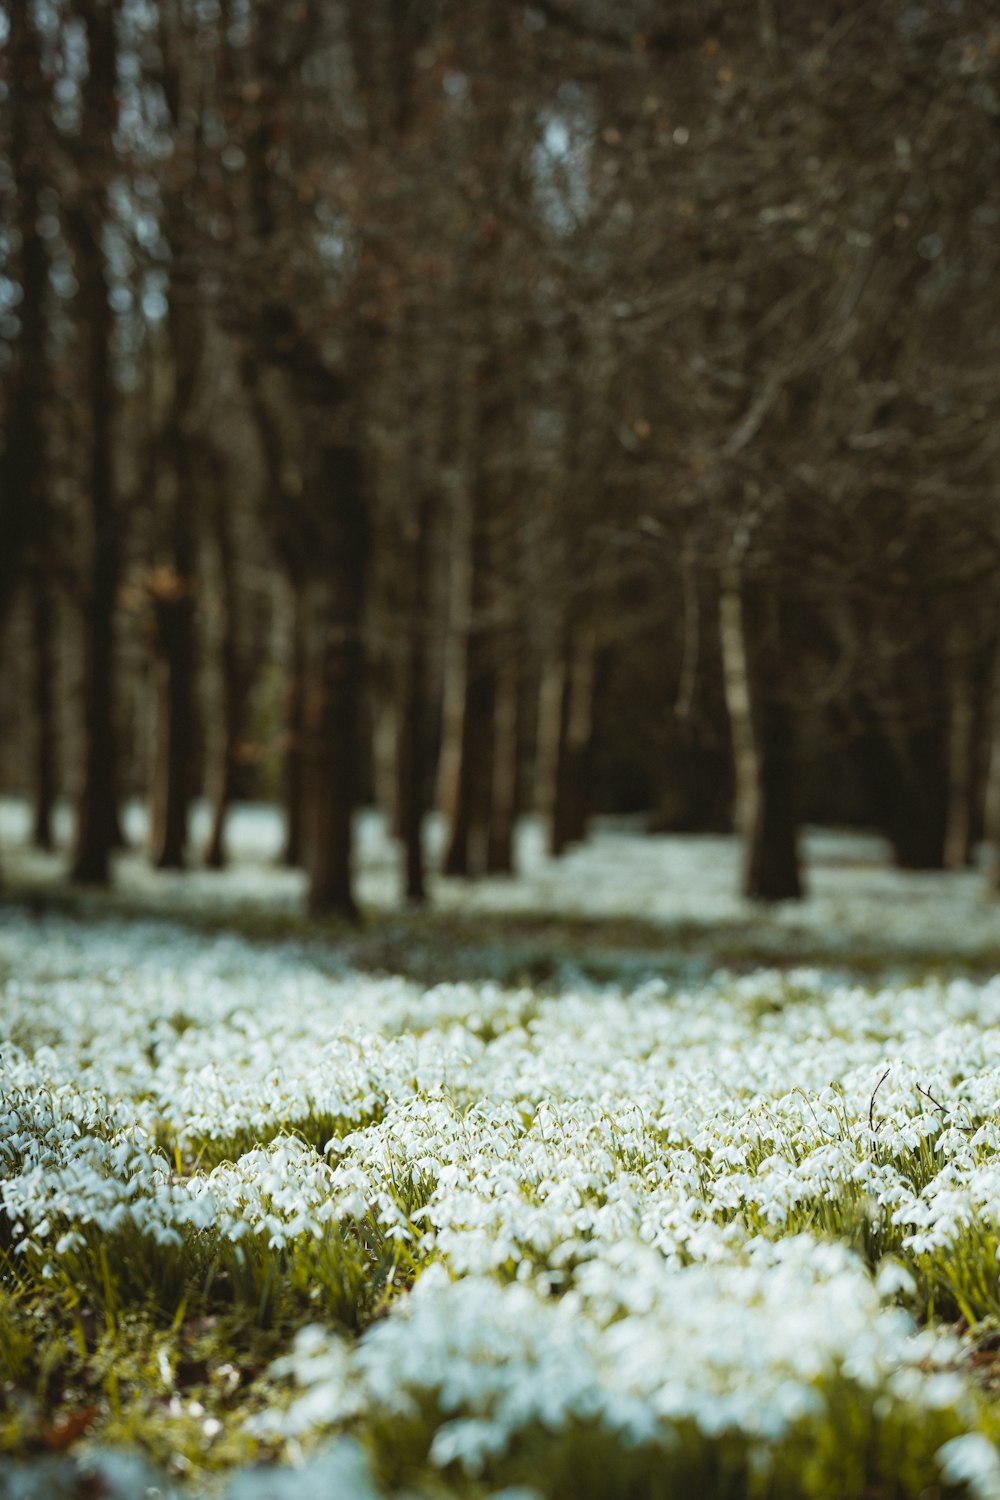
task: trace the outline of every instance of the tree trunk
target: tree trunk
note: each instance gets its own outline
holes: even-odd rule
[[[972,863],[974,835],[975,745],[976,693],[971,661],[964,659],[955,664],[949,706],[947,822],[944,843],[944,864],[949,869],[958,870],[966,868]]]
[[[520,734],[520,666],[515,643],[509,643],[506,658],[497,668],[495,685],[493,768],[486,860],[487,873],[509,875],[514,873],[514,834],[518,810]]]
[[[678,690],[667,720],[663,755],[660,761],[655,808],[648,825],[650,833],[731,833],[734,806],[732,746],[728,734],[718,641],[719,615],[717,592],[713,585],[710,596],[691,559],[686,557],[682,579],[684,595],[683,655]]]
[[[214,493],[211,513],[219,575],[221,618],[221,633],[219,645],[220,689],[220,716],[211,794],[212,822],[204,861],[210,868],[222,869],[226,862],[224,831],[228,812],[234,793],[239,747],[246,707],[247,686],[240,648],[239,594],[236,575],[236,557],[230,498],[225,491],[226,477],[221,471],[214,475]]]
[[[443,874],[459,876],[476,876],[485,873],[493,773],[494,739],[495,673],[485,656],[483,634],[477,630],[469,633],[465,641],[465,684],[460,713],[456,779],[450,816],[448,838],[443,864]]]
[[[430,533],[433,509],[430,497],[426,495],[420,503],[414,525],[411,571],[411,606],[404,670],[405,675],[404,698],[399,737],[399,785],[398,800],[401,835],[404,843],[406,872],[405,891],[407,902],[420,905],[426,898],[423,846],[423,826],[426,809],[428,769],[427,738],[427,693],[428,659],[427,620],[429,609],[429,591]]]
[[[501,656],[518,614],[514,538],[518,531],[512,464],[520,431],[502,350],[503,331],[488,300],[480,306],[480,322],[468,332],[476,352],[464,414],[467,425],[461,450],[467,467],[468,496],[453,548],[464,556],[457,575],[459,594],[452,606],[450,626],[461,659],[453,680],[461,686],[442,757],[452,776],[449,833],[443,868],[448,874],[477,876],[510,866],[514,791],[509,768],[500,764],[516,734],[517,706],[500,677]],[[499,793],[503,804],[493,811],[494,796]]]
[[[35,650],[34,664],[35,742],[34,810],[33,841],[39,849],[50,851],[54,848],[53,813],[56,791],[56,766],[55,753],[56,731],[55,698],[55,620],[50,582],[37,567],[32,578],[33,629]]]
[[[390,660],[382,664],[378,686],[372,685],[372,754],[375,804],[383,814],[389,835],[394,840],[402,839],[404,818],[401,798],[403,770],[401,761],[405,706],[401,706],[399,684],[396,679],[401,675],[398,662]],[[369,669],[370,679],[377,675]]]
[[[494,693],[494,677],[483,620],[486,558],[485,518],[474,509],[474,502],[467,499],[458,511],[451,541],[451,596],[446,668],[439,798],[447,830],[442,872],[453,876],[479,875],[485,870],[492,774]]]
[[[576,631],[571,657],[570,686],[567,726],[567,775],[560,817],[566,843],[581,843],[586,837],[590,806],[590,783],[596,655],[596,640],[592,630],[581,628]]]
[[[44,517],[46,448],[42,409],[48,384],[45,331],[45,299],[48,276],[48,259],[39,223],[44,182],[42,171],[46,100],[46,86],[42,76],[40,39],[27,4],[10,6],[8,47],[10,74],[8,160],[14,183],[20,250],[16,263],[20,292],[17,314],[20,330],[13,348],[14,361],[5,406],[5,438],[0,492],[0,627],[4,619],[17,582],[24,551],[39,530]]]
[[[359,456],[356,447],[329,444],[321,457],[325,510],[329,518],[328,575],[319,587],[319,656],[307,713],[310,781],[308,809],[310,818],[309,909],[312,916],[340,915],[357,917],[352,878],[352,822],[357,800],[358,776],[357,771],[364,671],[362,635],[367,545],[367,527]]]
[[[116,773],[116,739],[113,708],[114,643],[114,612],[120,573],[121,519],[115,506],[112,461],[114,417],[116,398],[111,359],[113,329],[102,241],[106,197],[93,181],[82,186],[80,199],[67,214],[76,254],[80,309],[85,330],[87,412],[90,442],[88,489],[89,574],[84,602],[84,722],[83,785],[79,804],[72,877],[76,882],[105,885],[110,881],[110,856],[117,836]],[[89,0],[82,8],[87,34],[90,68],[85,86],[81,140],[95,159],[84,164],[99,174],[114,157],[113,134],[116,121],[117,69],[114,8]]]
[[[164,569],[153,600],[154,618],[154,671],[156,730],[151,788],[150,857],[156,868],[181,870],[185,865],[192,780],[193,698],[193,611],[190,576]]]
[[[28,4],[9,6],[7,126],[6,156],[14,193],[14,213],[20,248],[12,257],[9,243],[5,253],[21,294],[16,310],[20,330],[10,346],[11,359],[4,406],[3,451],[0,460],[0,634],[16,591],[26,552],[43,541],[47,523],[47,443],[43,409],[49,385],[45,330],[48,257],[39,225],[45,182],[44,171],[49,89],[43,76],[41,39]],[[37,567],[33,580],[34,596],[36,718],[35,841],[42,848],[52,848],[51,807],[53,791],[50,621],[48,614],[40,623],[38,611],[50,608],[46,581],[38,576]]]
[[[749,840],[756,822],[756,805],[759,793],[758,762],[753,723],[751,691],[744,625],[742,587],[739,572],[728,569],[721,578],[719,601],[719,632],[723,671],[724,695],[729,719],[734,773],[734,808],[733,825],[738,836],[745,841]]]
[[[552,858],[560,857],[570,844],[570,813],[572,798],[570,784],[575,772],[570,749],[571,685],[571,666],[568,656],[563,656],[559,678],[558,715],[556,722],[555,756],[551,782],[551,801],[549,809],[549,852]]]
[[[551,659],[543,672],[539,730],[541,804],[549,826],[549,853],[558,858],[570,845],[585,839],[589,804],[589,765],[592,735],[595,649],[592,632],[571,625],[566,631],[561,651]]]
[[[306,617],[304,587],[301,577],[296,576],[291,579],[291,611],[290,656],[287,680],[284,767],[284,787],[286,822],[285,842],[282,863],[289,868],[303,867],[305,860],[303,829],[306,648]]]
[[[757,718],[757,742],[759,746],[759,789],[746,857],[744,891],[749,898],[765,902],[800,899],[803,893],[797,844],[797,832],[792,795],[791,760],[791,715],[785,702],[779,697],[762,693]]]
[[[719,619],[725,693],[732,738],[736,800],[734,824],[744,843],[743,893],[750,899],[767,902],[801,898],[803,894],[791,784],[791,715],[780,688],[779,642],[771,642],[770,660],[766,660],[760,609],[749,609],[744,582],[738,569],[726,569],[720,582]]]
[[[894,782],[894,816],[890,831],[897,863],[901,868],[915,870],[940,870],[945,868],[945,842],[948,816],[946,755],[942,733],[937,725],[928,725],[909,731],[890,732],[888,743]]]
[[[176,267],[171,278],[168,321],[173,365],[172,411],[164,447],[173,460],[173,488],[167,549],[171,562],[153,574],[155,625],[157,728],[155,742],[150,854],[155,867],[179,869],[185,866],[190,806],[194,791],[194,711],[195,704],[194,617],[196,557],[195,527],[199,458],[191,427],[197,378],[202,349],[200,311],[190,285],[178,269],[181,254],[176,219],[180,206],[171,198],[173,254]]]
[[[110,855],[117,842],[117,814],[113,766],[116,750],[113,714],[113,600],[118,574],[117,546],[112,542],[95,540],[95,550],[103,554],[93,568],[90,598],[85,613],[84,720],[84,783],[78,809],[76,845],[71,877],[78,883],[106,885],[110,882]],[[92,502],[91,519],[95,535],[102,531],[101,521]]]

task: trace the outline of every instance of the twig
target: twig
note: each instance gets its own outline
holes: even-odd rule
[[[930,1101],[934,1109],[942,1113],[942,1115],[947,1115],[948,1111],[932,1094],[929,1088],[924,1088],[917,1084],[917,1092]]]
[[[875,1086],[870,1099],[869,1116],[869,1128],[873,1132],[877,1129],[874,1120],[874,1107],[875,1097],[882,1084],[888,1076],[891,1070],[891,1065],[885,1071]]]

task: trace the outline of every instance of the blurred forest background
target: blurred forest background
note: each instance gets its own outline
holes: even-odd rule
[[[306,865],[313,913],[352,910],[351,815],[362,802],[385,808],[405,850],[405,896],[422,898],[424,812],[446,815],[445,870],[466,876],[510,870],[516,817],[543,813],[553,854],[582,837],[594,811],[641,812],[657,830],[737,830],[746,840],[746,892],[766,900],[800,893],[795,827],[802,820],[880,828],[905,868],[962,867],[1000,828],[1000,21],[992,0],[255,0],[2,0],[0,16],[0,789],[33,798],[37,843],[49,845],[57,796],[77,806],[72,879],[108,882],[124,798],[149,799],[151,859],[162,868],[225,861],[225,812],[239,798],[283,800],[289,863]],[[209,846],[190,847],[188,811],[196,795],[212,800]]]

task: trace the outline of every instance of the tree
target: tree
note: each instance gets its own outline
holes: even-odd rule
[[[20,292],[17,308],[17,331],[7,375],[0,498],[0,532],[5,540],[0,555],[0,626],[8,612],[26,550],[43,531],[46,508],[47,473],[44,410],[49,384],[46,353],[46,294],[48,258],[40,221],[51,156],[47,88],[42,69],[42,43],[29,6],[13,6],[9,16],[10,33],[6,50],[8,99],[7,155],[14,194],[13,229],[18,247],[13,266]]]
[[[116,740],[113,703],[114,657],[114,614],[121,562],[121,515],[116,501],[113,466],[116,395],[112,364],[113,317],[104,245],[105,228],[111,213],[109,193],[116,170],[115,129],[117,118],[117,0],[80,0],[79,13],[84,24],[87,50],[87,74],[81,88],[79,137],[74,144],[75,182],[65,213],[79,280],[77,307],[83,343],[83,369],[89,451],[87,478],[87,555],[84,613],[85,678],[84,691],[84,778],[78,809],[72,877],[82,883],[107,884],[110,878],[110,855],[116,841]]]

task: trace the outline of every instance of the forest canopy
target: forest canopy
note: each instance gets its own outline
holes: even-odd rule
[[[125,797],[149,800],[151,858],[161,867],[225,860],[225,810],[241,796],[285,801],[288,862],[307,866],[312,911],[352,911],[351,814],[364,801],[383,806],[406,849],[406,895],[423,897],[422,815],[436,804],[447,818],[444,869],[456,876],[510,870],[516,817],[543,812],[554,854],[582,836],[593,811],[640,811],[663,830],[738,830],[746,840],[745,890],[766,900],[800,893],[795,829],[803,819],[878,827],[906,868],[961,867],[1000,826],[1000,512],[1000,21],[991,0],[871,0],[864,5],[623,0],[18,0],[0,6],[0,788],[32,796],[43,846],[58,794],[75,800],[74,879],[107,883]],[[189,807],[203,793],[214,809],[208,848],[190,848]]]

